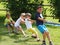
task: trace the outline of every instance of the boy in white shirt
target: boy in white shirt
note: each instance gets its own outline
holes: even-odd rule
[[[30,13],[26,13],[25,24],[27,28],[28,31],[32,32],[32,37],[34,37],[38,40],[37,41],[41,40],[38,38],[38,35],[34,27],[33,29],[32,26],[33,20],[31,20],[31,14]]]
[[[16,29],[22,32],[25,37],[27,37],[27,36],[23,30],[20,24],[23,23],[24,23],[25,15],[25,13],[21,13],[21,15],[17,20],[15,23],[15,25],[14,25]]]

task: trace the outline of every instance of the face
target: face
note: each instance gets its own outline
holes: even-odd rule
[[[42,8],[38,8],[37,11],[38,13],[42,13],[43,8],[42,10]]]
[[[8,20],[10,17],[10,15],[7,15]]]
[[[25,16],[30,19],[32,17],[30,16]]]
[[[22,16],[23,19],[25,19],[25,16]]]

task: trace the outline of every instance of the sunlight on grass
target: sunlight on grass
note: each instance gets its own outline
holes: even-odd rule
[[[21,33],[19,35],[16,35],[12,33],[10,35],[8,35],[7,30],[3,25],[1,25],[1,22],[0,25],[2,26],[0,27],[0,45],[41,45],[41,42],[38,42],[35,39],[31,37],[31,34],[29,34],[29,32],[26,33],[29,34],[29,37],[26,38],[25,39]],[[60,32],[60,27],[54,27],[54,26],[47,26],[48,29],[50,33],[52,41],[53,41],[54,45],[60,45],[60,35],[59,35],[60,33],[59,32]],[[34,28],[36,28],[36,30],[38,32],[39,36],[42,41],[42,34],[39,32],[39,30],[36,28],[36,26],[34,25]],[[24,27],[24,32],[26,28]],[[47,45],[48,45],[48,41],[47,41]],[[46,39],[47,40],[47,39]]]

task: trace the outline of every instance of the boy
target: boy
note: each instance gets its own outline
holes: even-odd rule
[[[39,40],[37,33],[33,27],[32,29],[32,25],[33,21],[31,19],[31,14],[30,13],[26,13],[25,24],[27,28],[28,31],[32,32],[32,37],[35,37],[37,40],[38,42]]]
[[[26,38],[27,36],[23,30],[20,24],[23,23],[24,23],[25,15],[25,13],[21,13],[21,15],[17,20],[14,25],[15,25],[15,28],[23,33],[23,34]]]
[[[10,35],[10,28],[12,28],[12,32],[14,32],[14,23],[15,23],[11,17],[9,13],[6,14],[6,20],[5,18],[4,24],[7,28]]]
[[[42,7],[40,6],[38,6],[36,16],[36,23],[37,27],[39,30],[43,35],[43,41],[42,45],[46,45],[46,44],[45,40],[47,36],[49,43],[49,45],[53,45],[51,40],[50,37],[48,30],[44,24],[44,22],[45,22],[47,21],[43,18],[42,13]]]

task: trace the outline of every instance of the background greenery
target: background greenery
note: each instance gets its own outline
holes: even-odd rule
[[[20,13],[23,11],[23,12],[27,12],[27,10],[28,10],[28,12],[31,12],[32,13],[32,19],[34,16],[36,10],[35,10],[36,8],[35,7],[37,7],[41,3],[41,0],[36,0],[34,1],[34,0],[30,0],[30,1],[28,1],[28,4],[27,4],[27,1],[26,4],[24,3],[26,0],[24,1],[24,0],[9,0],[9,4],[7,0],[0,0],[0,9],[2,9],[2,10],[0,10],[0,45],[41,45],[41,42],[38,42],[35,39],[30,37],[31,36],[31,33],[29,32],[28,33],[26,32],[26,27],[24,25],[21,26],[23,27],[24,31],[30,36],[28,38],[24,38],[20,31],[20,35],[16,35],[12,33],[10,35],[8,35],[8,32],[5,26],[3,25],[4,24],[5,15],[6,15],[6,10],[8,10],[8,8],[5,7],[9,7],[10,10],[10,12],[13,18],[15,18],[15,19],[19,17]],[[44,15],[47,15],[46,19],[47,21],[50,21],[55,23],[60,23],[58,22],[58,19],[53,19],[53,17],[55,14],[53,12],[55,11],[56,6],[58,7],[60,5],[59,0],[51,0],[49,1],[49,0],[47,1],[47,0],[43,0],[44,2],[43,5],[46,5],[42,7],[44,8]],[[49,26],[49,25],[46,25],[50,33],[52,41],[53,41],[54,45],[60,45],[60,35],[59,35],[60,34],[60,27],[57,27],[57,26]],[[42,39],[42,36],[41,34],[36,27],[35,24],[33,24],[33,27],[36,28],[36,31],[38,32],[40,39]],[[55,2],[55,3],[52,4],[51,3],[50,1]],[[20,1],[23,1],[23,4],[20,4],[21,2]],[[28,7],[26,8],[26,4],[29,5]],[[57,9],[57,10],[60,10],[60,8]],[[47,45],[48,45],[48,41],[47,41]],[[54,6],[55,4],[56,3],[56,6]],[[21,12],[18,12],[18,11],[21,11]],[[50,5],[52,5],[52,7]],[[58,13],[57,11],[56,13]],[[14,16],[16,16],[16,18]],[[5,6],[8,5],[8,6]],[[29,6],[32,5],[32,6]],[[15,3],[17,3],[15,4]],[[33,5],[33,4],[35,4]],[[47,4],[49,4],[47,5]],[[23,5],[25,5],[23,6]],[[12,6],[10,7],[10,6]],[[19,7],[17,8],[17,7]],[[21,8],[21,10],[20,9]],[[28,9],[26,10],[26,9]],[[33,9],[35,9],[33,10]],[[17,13],[19,13],[17,14]],[[19,2],[18,1],[19,1]],[[56,1],[56,2],[55,1]],[[57,2],[57,3],[56,2]],[[12,4],[12,5],[11,5]],[[54,5],[53,4],[54,4]],[[13,7],[14,6],[14,7]],[[6,10],[5,9],[6,9]],[[17,11],[16,10],[17,10]],[[21,10],[22,10],[22,11]],[[26,10],[26,11],[25,10]],[[16,11],[16,12],[15,11]],[[56,15],[57,16],[57,15]],[[59,16],[60,17],[60,16]],[[46,40],[47,40],[47,39]]]

